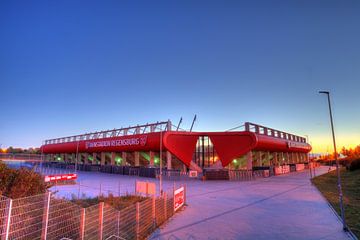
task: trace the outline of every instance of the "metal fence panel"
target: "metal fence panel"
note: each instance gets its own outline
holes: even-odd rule
[[[4,239],[6,234],[7,226],[7,220],[9,208],[8,204],[9,200],[9,199],[3,196],[0,196],[0,239]]]
[[[155,209],[156,219],[156,223],[158,226],[162,224],[166,219],[165,202],[163,198],[157,198],[155,201]]]
[[[168,219],[174,215],[174,198],[173,193],[169,193],[168,195],[167,193],[167,199],[166,197],[167,205],[166,203],[167,210],[166,208],[167,213],[166,215]]]
[[[18,199],[13,199],[11,214],[10,223],[9,239],[39,239],[41,238],[43,222],[44,212],[44,206],[46,198],[46,195],[42,194],[29,197]]]
[[[76,239],[80,239],[81,207],[63,199],[51,198],[47,231],[47,239],[58,239],[63,238]]]
[[[121,210],[120,209],[120,214],[119,233],[118,237],[125,239],[136,239],[136,209],[134,206],[130,206],[126,208]]]
[[[58,199],[52,196],[48,193],[12,200],[6,197],[0,196],[0,235],[1,239],[6,239],[6,233],[9,232],[8,239],[98,239],[145,239],[159,226],[169,218],[174,215],[174,197],[172,191],[160,197],[151,197],[137,203],[131,205],[126,208],[119,211],[107,204],[101,203],[85,208],[79,206],[66,199]],[[6,227],[9,219],[10,223],[9,228]]]
[[[100,235],[99,228],[100,230],[99,214],[99,204],[97,204],[86,208],[85,213],[85,229],[84,238],[87,239],[99,239]]]
[[[139,239],[145,239],[151,233],[152,233],[155,228],[155,225],[153,213],[153,202],[152,198],[149,198],[139,203],[139,221],[138,226],[139,231],[138,236]]]
[[[120,214],[117,210],[106,204],[104,205],[103,224],[103,239],[107,239],[111,237],[112,236],[118,236],[119,234],[119,230],[118,232],[120,221]]]

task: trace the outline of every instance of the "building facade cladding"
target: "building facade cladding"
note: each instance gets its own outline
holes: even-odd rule
[[[272,134],[269,135],[258,132],[245,131],[233,132],[195,132],[173,131],[164,131],[160,132],[154,132],[98,139],[82,140],[69,142],[45,144],[41,147],[41,151],[45,154],[84,153],[121,152],[159,152],[162,146],[162,150],[172,154],[183,163],[187,166],[191,164],[198,140],[202,136],[206,136],[210,139],[223,167],[229,165],[234,159],[248,154],[249,152],[256,151],[287,153],[299,153],[306,154],[311,150],[311,146],[301,138],[293,135],[281,134],[276,135]]]

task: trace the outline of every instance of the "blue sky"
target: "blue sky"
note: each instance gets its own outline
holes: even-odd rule
[[[98,130],[111,129],[134,124],[171,119],[176,123],[182,115],[184,119],[182,127],[189,128],[194,114],[199,115],[194,130],[225,130],[238,125],[247,120],[291,132],[309,135],[316,151],[331,151],[329,123],[325,97],[317,94],[318,89],[330,90],[332,94],[336,130],[339,146],[360,144],[359,106],[360,100],[360,1],[135,1],[0,1],[0,100],[1,106],[0,129],[0,145],[22,147],[39,146],[44,139]]]

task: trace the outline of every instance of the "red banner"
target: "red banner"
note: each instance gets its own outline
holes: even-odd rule
[[[46,175],[45,178],[45,182],[54,182],[61,181],[72,180],[76,180],[77,178],[77,174],[59,174],[55,175]]]

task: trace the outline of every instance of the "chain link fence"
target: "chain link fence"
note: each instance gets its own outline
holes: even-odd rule
[[[16,199],[10,199],[0,195],[0,233],[1,239],[82,239],[144,239],[169,218],[174,215],[174,190],[166,192],[161,196],[154,196],[148,197],[123,209],[118,210],[103,202],[84,208],[64,198],[56,198],[49,192],[42,194],[24,198]]]

